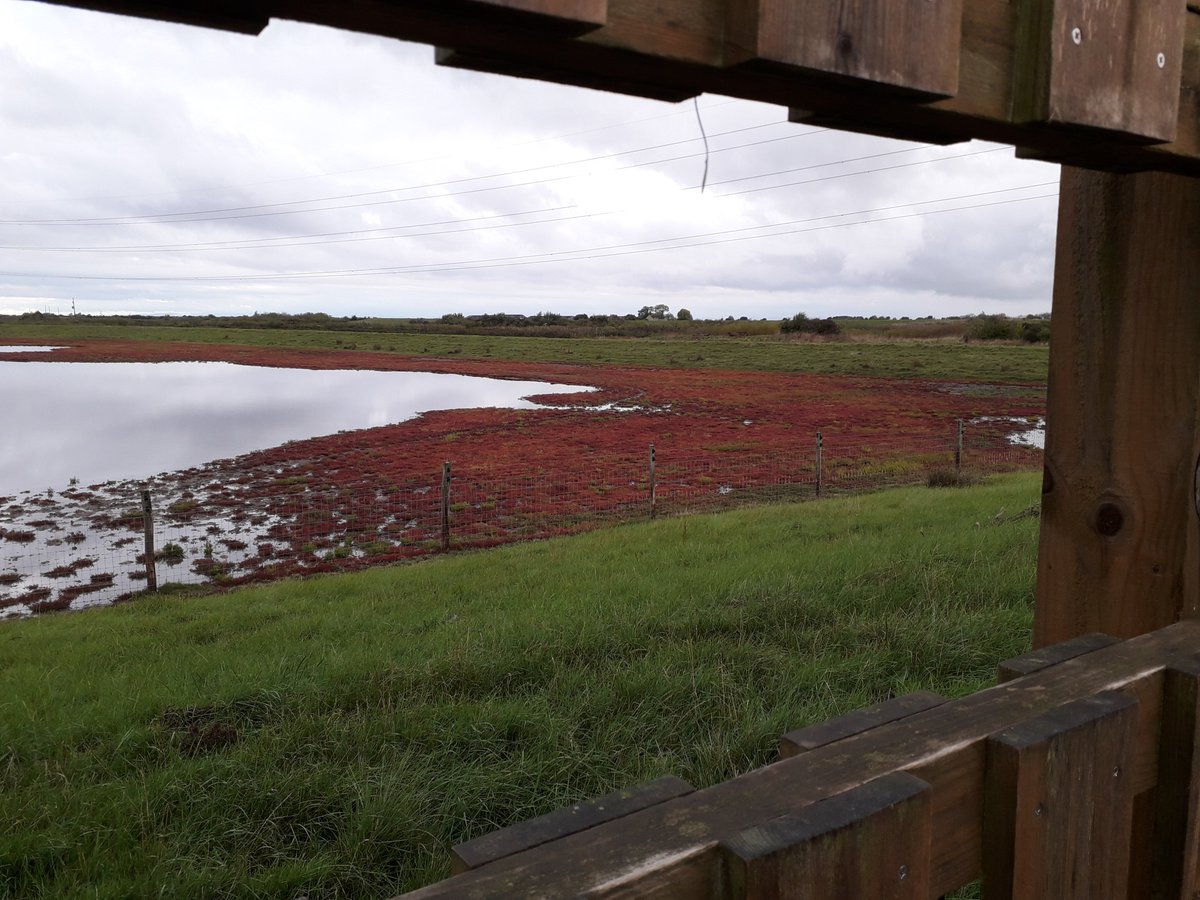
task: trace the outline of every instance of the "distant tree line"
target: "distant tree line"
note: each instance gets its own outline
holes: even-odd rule
[[[995,313],[945,318],[874,315],[819,318],[800,312],[784,320],[752,319],[745,316],[697,320],[686,307],[673,311],[665,304],[646,305],[634,312],[610,314],[566,314],[544,311],[532,315],[500,312],[477,314],[450,313],[433,318],[340,317],[320,312],[295,313],[261,312],[241,316],[199,315],[65,315],[42,312],[0,316],[0,321],[93,323],[97,324],[189,328],[309,330],[358,333],[403,333],[480,334],[565,338],[584,337],[654,337],[675,333],[691,337],[720,336],[740,337],[808,334],[825,337],[862,334],[899,338],[960,339],[966,341],[1023,341],[1034,345],[1050,341],[1050,314],[1015,318]]]

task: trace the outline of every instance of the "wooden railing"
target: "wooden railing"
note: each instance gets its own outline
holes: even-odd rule
[[[1200,896],[1200,839],[1196,811],[1200,793],[1195,747],[1200,697],[1200,621],[1186,621],[1122,643],[1101,635],[1087,636],[1001,663],[998,686],[950,702],[931,694],[909,695],[783,736],[779,762],[701,791],[671,777],[541,817],[454,848],[456,876],[411,894],[409,898],[535,897],[640,898],[936,898],[981,878],[985,897],[1091,900],[1132,897],[1191,898]]]

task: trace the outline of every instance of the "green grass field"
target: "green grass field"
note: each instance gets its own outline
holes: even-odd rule
[[[499,359],[540,362],[757,370],[879,377],[917,377],[979,382],[1045,382],[1048,364],[1048,346],[1010,343],[967,343],[951,340],[791,340],[777,336],[678,338],[556,338],[471,335],[419,334],[273,329],[185,327],[157,325],[72,324],[65,319],[46,324],[10,320],[0,323],[0,342],[19,337],[47,341],[89,338],[175,342],[229,343],[268,347],[388,351],[421,357]]]
[[[803,504],[666,520],[342,576],[283,582],[209,597],[160,597],[109,609],[0,624],[0,898],[250,897],[333,898],[388,896],[444,876],[449,845],[591,796],[671,773],[702,787],[771,761],[781,732],[916,688],[961,695],[992,683],[996,661],[1028,648],[1037,538],[1038,478],[1017,474],[965,489],[912,488]]]

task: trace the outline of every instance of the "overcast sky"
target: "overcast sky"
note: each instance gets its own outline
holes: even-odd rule
[[[434,316],[449,312],[626,313],[650,303],[689,308],[697,317],[871,314],[912,316],[991,312],[1019,315],[1049,309],[1058,167],[1016,160],[1011,148],[980,143],[928,147],[788,124],[786,109],[705,94],[698,103],[711,151],[703,193],[704,148],[693,102],[672,104],[437,67],[429,47],[280,21],[253,37],[61,8],[27,0],[0,0],[0,312],[122,312],[187,314],[321,311],[339,315]]]

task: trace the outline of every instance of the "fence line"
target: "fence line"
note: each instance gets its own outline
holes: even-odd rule
[[[167,479],[149,485],[112,484],[18,498],[0,511],[0,616],[80,607],[119,600],[160,583],[234,583],[364,566],[453,549],[476,548],[583,531],[608,524],[772,502],[788,502],[930,481],[936,472],[943,480],[1040,466],[1041,450],[1010,442],[993,427],[966,435],[959,421],[953,441],[923,447],[900,433],[870,439],[821,431],[812,442],[784,451],[749,450],[734,445],[711,447],[702,455],[676,456],[650,444],[648,458],[632,452],[624,460],[602,462],[583,458],[570,471],[484,469],[464,460],[445,461],[439,478],[383,479],[367,489],[315,483],[310,475],[280,471],[266,488],[250,479],[186,490]]]

